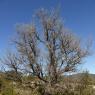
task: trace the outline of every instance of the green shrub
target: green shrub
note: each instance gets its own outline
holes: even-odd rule
[[[7,86],[4,90],[3,88],[2,95],[16,95],[16,94],[13,88],[11,86],[9,89]]]

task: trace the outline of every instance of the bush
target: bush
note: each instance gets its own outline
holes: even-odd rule
[[[2,95],[16,95],[16,94],[13,88],[11,86],[9,89],[7,86],[4,90],[3,88]]]

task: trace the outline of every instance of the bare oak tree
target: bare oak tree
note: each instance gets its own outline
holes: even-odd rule
[[[19,55],[20,57],[21,55],[22,64],[24,64],[24,69],[27,68],[28,68],[28,70],[32,75],[37,77],[41,80],[46,83],[55,84],[59,82],[60,81],[60,77],[64,75],[66,73],[76,71],[78,65],[81,64],[82,64],[84,58],[88,56],[89,54],[89,47],[85,45],[82,45],[80,39],[68,30],[64,28],[64,26],[62,20],[59,15],[57,11],[47,12],[48,11],[41,9],[43,10],[39,10],[36,15],[36,20],[35,24],[29,24],[19,25],[17,28],[17,36],[15,41],[14,42],[16,46],[17,51]],[[8,64],[10,65],[16,70],[14,71],[18,70],[14,67],[14,64]],[[14,60],[14,58],[11,59]],[[9,58],[10,60],[10,57]],[[15,65],[16,67],[16,64]]]

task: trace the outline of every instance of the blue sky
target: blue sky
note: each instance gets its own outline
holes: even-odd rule
[[[37,10],[37,9],[41,8],[45,8],[49,10],[59,5],[61,6],[60,10],[62,18],[63,18],[64,22],[64,26],[71,30],[72,31],[76,34],[83,39],[85,39],[90,36],[91,36],[94,42],[95,40],[94,36],[95,34],[95,0],[0,0],[0,56],[2,56],[6,50],[6,49],[10,49],[11,45],[10,42],[9,44],[11,38],[12,38],[15,33],[16,29],[15,25],[18,23],[30,23],[32,20],[32,16]],[[92,56],[87,58],[85,62],[85,63],[82,68],[85,69],[87,68],[90,72],[91,73],[95,73],[95,54]],[[95,45],[94,45],[93,46],[93,51],[94,53],[94,49]],[[93,41],[93,45],[94,43]]]

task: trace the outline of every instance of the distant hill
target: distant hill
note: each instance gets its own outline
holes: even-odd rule
[[[74,78],[78,78],[83,76],[85,74],[81,73],[77,73],[79,74],[74,74],[69,76],[69,77]],[[95,74],[89,74],[89,77],[93,78],[94,80],[95,78]]]
[[[67,77],[68,79],[69,77],[69,81],[73,82],[77,81],[78,83],[79,81],[84,74],[85,73],[77,73],[79,74],[74,74]],[[91,78],[92,82],[90,82],[95,84],[95,74],[89,74],[89,78]]]

